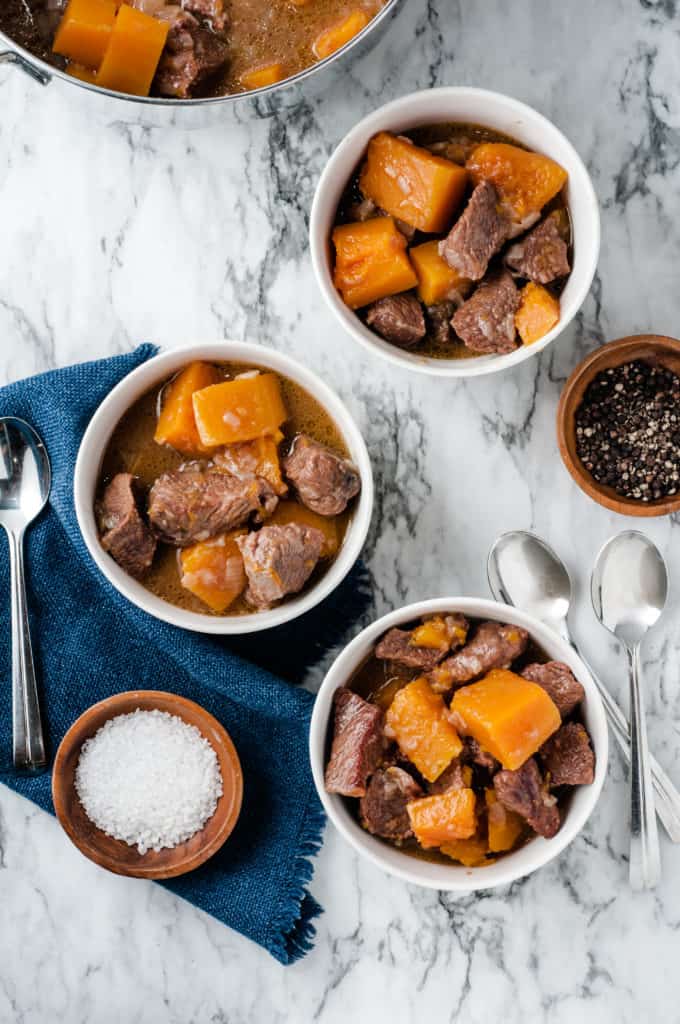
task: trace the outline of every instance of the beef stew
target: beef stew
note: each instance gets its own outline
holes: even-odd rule
[[[300,385],[276,373],[236,363],[220,364],[193,362],[136,401],[116,426],[103,456],[95,507],[101,544],[116,562],[155,595],[180,608],[209,615],[241,615],[263,610],[315,585],[339,552],[360,487],[360,475],[351,462],[342,437],[327,412]]]
[[[433,615],[384,635],[347,685],[336,690],[325,776],[325,790],[347,798],[364,830],[408,854],[435,861],[481,867],[515,850],[537,834],[549,838],[558,833],[573,787],[593,783],[596,758],[580,713],[585,691],[566,664],[550,661],[523,628],[494,621],[467,621],[460,613]]]
[[[119,0],[7,0],[0,15],[0,29],[31,53],[81,79],[121,92],[181,99],[228,95],[268,86],[295,75],[338,50],[364,29],[382,8],[386,0],[283,0],[274,4],[266,0],[131,0],[121,4]]]
[[[560,295],[569,277],[572,260],[571,224],[566,198],[567,173],[558,163],[503,135],[480,126],[458,123],[425,126],[398,136],[384,130],[373,137],[339,204],[332,234],[334,284],[343,300],[373,332],[396,346],[434,358],[468,358],[483,354],[503,354],[537,341],[553,329],[560,320]]]

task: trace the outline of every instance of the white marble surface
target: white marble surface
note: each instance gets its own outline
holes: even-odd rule
[[[603,539],[630,523],[594,506],[572,486],[556,451],[553,420],[561,384],[577,361],[600,341],[643,330],[678,334],[677,254],[680,243],[680,113],[675,0],[601,0],[597,4],[531,0],[404,0],[404,10],[375,52],[297,111],[266,121],[228,114],[209,132],[158,131],[92,118],[69,91],[39,88],[14,69],[0,68],[0,381],[88,357],[127,350],[145,338],[168,346],[196,338],[249,337],[294,353],[327,378],[347,400],[363,427],[374,459],[379,498],[367,553],[380,612],[408,600],[443,593],[486,594],[484,560],[491,540],[504,528],[533,527],[563,552],[582,585]],[[331,830],[318,861],[312,890],[325,907],[313,953],[285,970],[262,951],[154,885],[107,876],[79,856],[51,818],[3,788],[0,792],[0,1022],[230,1022],[416,1022],[615,1022],[680,1020],[676,964],[680,940],[680,850],[663,841],[664,882],[652,896],[628,891],[626,785],[615,751],[602,798],[584,833],[555,864],[510,889],[462,899],[410,888],[357,860]],[[438,84],[476,84],[508,92],[541,109],[567,133],[588,163],[603,207],[603,246],[599,273],[582,315],[554,346],[511,373],[455,385],[409,376],[365,355],[341,334],[317,295],[307,254],[306,218],[315,181],[331,148],[359,115],[410,89]],[[668,557],[673,583],[669,611],[644,650],[654,749],[680,784],[680,693],[677,632],[680,561],[676,522],[665,519],[643,525]],[[594,621],[582,589],[577,625],[588,653],[624,701],[624,660]]]

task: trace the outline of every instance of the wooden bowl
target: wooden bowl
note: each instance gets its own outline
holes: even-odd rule
[[[580,488],[597,503],[615,512],[628,516],[647,517],[666,515],[680,510],[680,494],[644,503],[638,500],[622,498],[613,488],[598,483],[586,470],[576,452],[575,414],[583,398],[585,390],[597,374],[604,370],[639,359],[652,361],[680,375],[680,341],[669,337],[652,335],[638,335],[617,340],[600,347],[588,356],[571,374],[561,394],[557,412],[557,434],[560,453],[567,469]]]
[[[214,717],[197,704],[174,694],[158,691],[130,691],[115,695],[91,707],[76,720],[64,737],[57,751],[52,776],[52,796],[57,817],[69,838],[85,856],[97,864],[117,874],[152,879],[165,879],[186,873],[201,865],[222,846],[234,828],[241,809],[243,786],[241,766],[236,750],[227,732]],[[135,847],[107,835],[87,817],[75,789],[75,773],[83,743],[112,717],[133,712],[137,709],[165,711],[196,727],[216,751],[222,776],[223,791],[214,814],[200,831],[174,848],[140,854]]]

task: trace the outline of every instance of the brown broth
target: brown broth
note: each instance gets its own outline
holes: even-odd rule
[[[451,122],[425,126],[400,133],[426,149],[446,142],[451,148],[446,155],[455,162],[463,164],[477,146],[489,142],[509,144],[527,150],[526,146],[509,136],[477,124]],[[479,358],[478,353],[472,352],[459,340],[441,346],[428,334],[421,342],[408,351],[432,358],[452,360]],[[364,162],[362,158],[341,200],[336,217],[336,223],[342,224],[352,220],[350,209],[361,197],[358,185],[359,174]],[[544,214],[557,210],[564,210],[569,224],[569,254],[571,263],[573,254],[571,224],[565,191],[544,207]],[[565,278],[544,286],[558,299],[569,278]],[[417,232],[409,248],[438,236]],[[468,195],[473,191],[470,185]]]
[[[106,448],[99,477],[98,495],[118,472],[128,472],[138,477],[148,489],[162,473],[177,468],[190,459],[167,447],[154,442],[159,394],[168,382],[164,382],[152,389],[135,402],[119,421]],[[304,432],[346,458],[350,457],[346,445],[335,423],[319,403],[299,385],[284,376],[277,374],[289,418],[282,428],[284,439],[280,449],[284,451],[295,435]],[[151,593],[177,607],[204,615],[219,615],[182,586],[178,566],[178,548],[160,543],[153,564],[141,582]],[[248,364],[224,363],[218,365],[226,378],[260,367]],[[253,614],[254,610],[241,596],[223,615]],[[317,566],[303,590],[309,590],[325,573],[333,560],[326,559]],[[335,518],[341,545],[351,518],[351,508]]]

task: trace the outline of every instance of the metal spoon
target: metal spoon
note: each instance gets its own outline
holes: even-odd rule
[[[668,587],[667,570],[661,554],[650,540],[637,531],[625,531],[607,542],[598,556],[591,578],[591,595],[596,615],[604,626],[620,640],[628,655],[630,687],[631,787],[631,835],[629,875],[633,888],[653,888],[660,879],[660,856],[641,681],[640,647],[645,634],[659,619],[666,601]]]
[[[24,574],[23,541],[25,530],[43,508],[48,498],[51,482],[50,462],[42,440],[28,423],[15,417],[2,417],[0,421],[0,524],[6,531],[9,547],[11,576],[12,681],[13,733],[13,761],[15,770],[33,772],[41,771],[47,764],[40,714],[27,608]]]
[[[567,569],[554,550],[533,534],[525,531],[511,531],[500,536],[490,550],[487,568],[490,589],[495,599],[520,608],[548,624],[574,648],[586,665],[600,693],[611,730],[628,766],[631,761],[629,724],[625,715],[580,651],[570,631],[567,618],[571,601],[571,582]],[[671,840],[680,843],[680,794],[662,768],[652,756],[651,763],[657,813]]]

